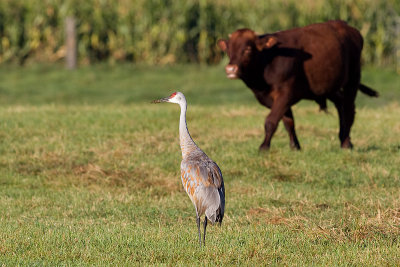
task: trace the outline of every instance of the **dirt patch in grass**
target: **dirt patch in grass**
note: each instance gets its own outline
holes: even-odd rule
[[[161,167],[155,166],[152,162],[143,160],[141,153],[132,143],[116,140],[118,141],[104,142],[96,147],[67,150],[61,149],[53,151],[38,147],[34,147],[29,150],[22,150],[18,151],[18,158],[7,158],[3,160],[3,165],[8,166],[11,171],[26,176],[40,177],[44,178],[47,184],[53,187],[60,188],[71,186],[96,188],[100,190],[106,188],[124,188],[134,190],[150,188],[156,188],[155,192],[166,194],[179,189],[179,173],[176,178],[172,173],[161,169]],[[151,154],[144,154],[151,159]],[[157,163],[162,165],[162,161]]]
[[[279,225],[286,225],[296,229],[302,228],[303,223],[308,220],[304,217],[296,215],[294,216],[286,216],[285,208],[281,207],[277,208],[263,208],[259,207],[257,208],[252,208],[247,212],[247,216],[251,219],[261,219],[268,224]]]
[[[9,163],[11,169],[18,173],[25,175],[40,175],[45,176],[49,171],[56,172],[60,174],[68,173],[71,168],[75,162],[80,161],[76,155],[71,154],[67,156],[63,153],[53,152],[31,152],[21,155],[20,155],[18,159]]]
[[[83,163],[79,157],[75,157],[71,155],[67,156],[55,153],[45,153],[35,158],[26,158],[12,163],[12,169],[18,173],[25,175],[39,176],[45,178],[46,184],[56,188],[63,188],[71,186],[89,188],[93,190],[103,190],[106,188],[123,189],[135,191],[142,189],[146,189],[153,188],[154,194],[167,194],[179,190],[179,177],[174,177],[170,174],[158,168],[152,167],[145,163],[138,165],[134,165],[129,162],[125,162],[119,166],[115,162],[106,160],[101,162],[94,160],[88,163]],[[110,157],[119,153],[110,153]]]
[[[156,169],[151,169],[144,165],[142,166],[137,166],[128,170],[123,170],[103,167],[97,164],[91,163],[87,163],[89,164],[74,166],[71,172],[63,178],[59,179],[52,179],[48,182],[54,186],[65,186],[70,184],[74,186],[89,188],[95,190],[103,190],[107,188],[122,189],[133,192],[144,189],[149,189],[153,188],[152,192],[157,195],[163,195],[178,191],[180,188],[176,178],[162,172]]]
[[[376,213],[372,216],[362,212],[358,208],[345,204],[346,213],[339,217],[316,221],[309,212],[320,212],[321,209],[327,209],[330,207],[326,203],[320,204],[304,203],[301,205],[296,205],[266,208],[262,207],[252,208],[247,211],[247,219],[254,222],[285,226],[294,231],[301,231],[315,238],[326,238],[341,242],[356,242],[365,240],[390,239],[394,242],[399,241],[400,229],[400,208],[388,208],[385,210],[378,209]]]
[[[288,162],[282,158],[281,160],[277,159],[273,160],[268,160],[264,161],[263,166],[267,171],[268,169],[268,174],[272,180],[278,181],[281,182],[288,182],[301,181],[302,177],[302,172],[293,168],[292,167],[290,162]]]

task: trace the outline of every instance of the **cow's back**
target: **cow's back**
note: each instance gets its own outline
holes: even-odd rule
[[[353,28],[343,21],[337,20],[333,21],[329,21],[325,23],[330,24],[336,31],[340,39],[340,40],[343,44],[352,46],[352,49],[354,49],[360,53],[363,47],[363,39],[360,33],[357,29]]]
[[[345,65],[345,72],[346,76],[345,79],[345,83],[351,86],[355,86],[359,83],[361,70],[361,53],[363,46],[363,38],[358,30],[350,26],[346,23],[342,21],[329,21],[326,22],[333,26],[337,32],[339,38],[343,48],[345,52],[345,57],[347,61]]]
[[[344,22],[336,21],[309,25],[305,27],[293,29],[276,33],[281,47],[287,47],[301,50],[311,56],[303,62],[301,71],[303,71],[307,81],[306,87],[311,90],[314,95],[325,95],[336,90],[344,85],[348,77],[349,51],[356,51],[358,46],[354,45],[350,47],[346,46],[350,38],[354,44],[360,45],[356,35],[351,33],[345,26],[349,27]]]

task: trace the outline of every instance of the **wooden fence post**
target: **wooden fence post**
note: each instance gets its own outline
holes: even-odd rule
[[[75,69],[77,64],[77,44],[76,33],[75,18],[73,17],[67,17],[65,21],[66,44],[66,68],[69,69]]]

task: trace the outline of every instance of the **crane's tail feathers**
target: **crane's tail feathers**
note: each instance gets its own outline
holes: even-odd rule
[[[371,88],[367,86],[360,83],[359,86],[359,90],[363,93],[369,96],[374,97],[378,97],[379,95],[379,93]]]
[[[216,220],[214,221],[219,222],[220,227],[221,226],[224,214],[221,212],[221,208],[220,206],[216,212],[217,216],[216,215]]]

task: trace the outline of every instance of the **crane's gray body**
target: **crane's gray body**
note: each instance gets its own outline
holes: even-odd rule
[[[194,156],[189,156],[181,161],[181,175],[182,183],[185,189],[196,209],[197,216],[199,217],[205,214],[208,219],[214,224],[216,221],[221,222],[224,214],[225,202],[225,196],[224,185],[222,175],[218,165],[209,158],[208,158],[206,154],[200,150],[196,152]]]

